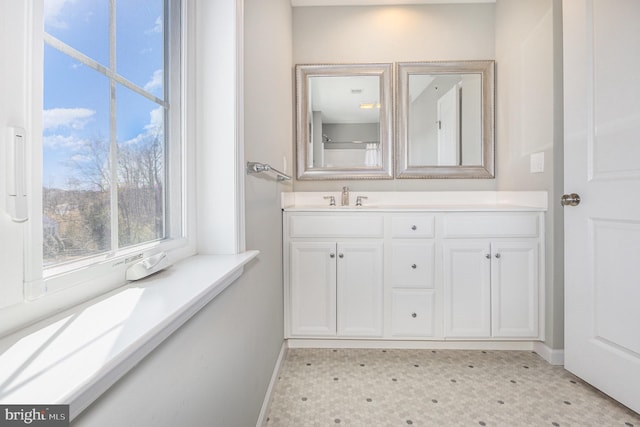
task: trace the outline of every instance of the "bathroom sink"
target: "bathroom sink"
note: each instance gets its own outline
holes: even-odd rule
[[[287,208],[292,208],[304,210],[325,210],[346,211],[353,210],[374,209],[381,208],[376,205],[367,205],[357,206],[353,205],[345,206],[330,206],[325,203],[321,205],[317,204],[309,204],[290,206]]]
[[[398,191],[394,192],[358,192],[354,191],[349,194],[349,206],[340,206],[342,192],[291,192],[282,194],[282,209],[288,210],[361,211],[371,210],[384,211],[396,211],[400,210],[415,211],[423,210],[434,211],[494,211],[547,210],[548,194],[543,191],[522,191],[518,192],[498,191],[461,191],[407,192]],[[362,197],[362,206],[356,206],[357,197]],[[332,197],[336,205],[330,206]]]

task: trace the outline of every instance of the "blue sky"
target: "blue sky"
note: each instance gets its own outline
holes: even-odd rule
[[[47,187],[66,188],[68,179],[73,173],[69,166],[70,162],[89,162],[87,144],[93,139],[109,140],[110,91],[108,79],[104,76],[74,59],[45,44],[43,134],[43,185]],[[162,20],[163,0],[118,0],[116,8],[116,72],[159,98],[163,99],[163,24]],[[45,0],[44,28],[46,32],[105,66],[109,66],[109,0]],[[162,126],[162,109],[156,104],[122,86],[116,85],[116,137],[119,144],[135,144],[147,134],[157,132],[158,126]]]

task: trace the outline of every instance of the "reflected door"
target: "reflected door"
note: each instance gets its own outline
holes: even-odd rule
[[[460,108],[459,87],[455,85],[441,97],[437,100],[437,130],[438,152],[438,165],[443,166],[451,166],[460,164],[460,123],[459,116]]]
[[[614,2],[602,0],[565,0],[563,4],[565,151],[565,193],[579,193],[582,200],[578,206],[565,206],[565,367],[572,372],[634,410],[640,412],[640,277],[637,270],[640,257],[640,126],[640,50],[640,27],[636,24],[640,12],[640,3],[636,0],[618,0]]]

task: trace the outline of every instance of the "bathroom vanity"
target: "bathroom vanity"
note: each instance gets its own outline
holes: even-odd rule
[[[283,236],[285,296],[285,335],[290,341],[316,339],[410,341],[445,340],[535,341],[544,339],[544,263],[546,192],[481,192],[360,192],[351,194],[349,206],[329,206],[332,195],[339,202],[342,194],[327,192],[299,192],[283,194]],[[363,206],[354,206],[359,195]]]

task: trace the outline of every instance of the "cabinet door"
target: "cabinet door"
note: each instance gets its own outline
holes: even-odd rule
[[[338,336],[382,336],[383,290],[383,244],[380,240],[369,242],[338,242],[337,277],[337,308]]]
[[[493,241],[492,246],[492,264],[491,268],[492,298],[492,331],[494,337],[538,337],[538,322],[539,262],[538,257],[539,249],[537,240],[519,240],[517,241]]]
[[[297,336],[335,336],[336,330],[336,244],[328,242],[291,242],[290,247],[291,317],[291,334]]]
[[[491,261],[489,241],[481,240],[444,240],[443,245],[444,269],[443,273],[444,285],[444,337],[489,337],[491,333],[490,290],[490,273]]]

